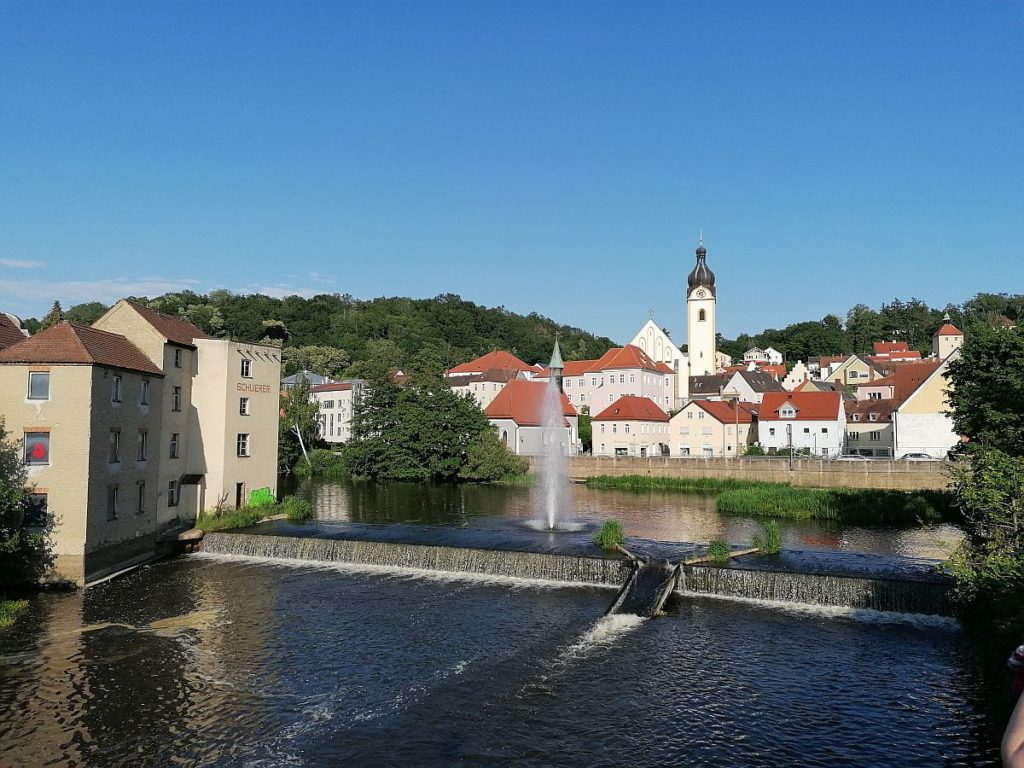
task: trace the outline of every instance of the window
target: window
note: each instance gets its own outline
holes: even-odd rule
[[[239,411],[240,415],[245,416],[250,415],[250,410],[249,406],[250,400],[246,397],[242,397],[239,401]]]
[[[870,413],[869,416],[869,421],[873,421],[871,422],[877,421],[878,415],[877,413]]]
[[[143,379],[141,383],[140,404],[143,405],[149,405],[149,387],[150,383],[148,379]]]
[[[112,379],[112,401],[117,403],[122,402],[123,385],[122,376],[120,375],[114,375]]]
[[[856,413],[852,414],[852,420],[856,422],[860,420],[860,414]]]
[[[580,401],[581,403],[586,401],[586,394],[582,394],[581,392],[580,397]]]
[[[141,515],[145,513],[145,494],[146,484],[144,481],[140,481],[137,486],[137,505],[136,514]]]
[[[28,398],[43,400],[49,399],[49,372],[30,372],[28,383]]]
[[[769,435],[773,436],[776,434],[776,430],[774,427],[770,427],[772,428],[769,428]]]
[[[48,497],[46,493],[34,493],[29,495],[28,504],[26,508],[23,520],[23,527],[42,527],[46,525],[48,509]]]
[[[699,311],[698,320],[703,323],[706,319],[706,313],[704,309],[700,309]]]
[[[25,432],[25,448],[24,463],[30,465],[44,465],[49,463],[49,449],[50,437],[48,432]]]
[[[624,433],[629,435],[630,431],[630,426],[628,423],[624,425]]]
[[[619,383],[625,383],[625,374],[620,374],[619,377]]]
[[[702,410],[698,412],[698,419],[704,419],[705,417],[705,412]]]
[[[107,521],[115,521],[118,517],[118,486],[114,485],[108,487],[107,502]]]
[[[244,358],[241,359],[240,372],[241,376],[249,379],[252,375],[251,371],[252,363],[251,359]]]
[[[692,419],[693,417],[693,413],[692,411],[688,411],[687,414],[687,419]]]
[[[635,383],[635,374],[631,373],[630,375],[629,373],[629,382],[631,383]]]
[[[618,424],[614,423],[612,425],[612,432],[613,434],[617,433],[617,425]]]
[[[822,427],[821,429],[821,433],[824,434],[828,434],[828,428],[826,427]]]
[[[249,433],[238,433],[236,441],[236,455],[239,457],[246,457],[250,456],[249,447]]]
[[[182,397],[181,386],[174,386],[172,392],[172,412],[181,412],[181,405]]]
[[[881,397],[882,393],[880,392],[872,392],[868,394],[868,399],[876,400],[880,400],[883,398]]]
[[[148,456],[148,432],[144,429],[140,429],[138,433],[137,461],[146,461]]]
[[[108,459],[109,463],[118,463],[120,460],[120,429],[112,428],[109,432],[109,437],[108,441],[109,453]]]
[[[173,480],[168,482],[167,498],[168,502],[167,503],[168,507],[177,507],[179,502],[178,485],[178,481]]]
[[[172,433],[170,440],[169,453],[169,458],[176,459],[179,457],[179,433]]]
[[[174,349],[174,367],[178,368],[182,367],[182,349]]]
[[[881,439],[881,431],[873,431],[868,434],[871,441],[877,441]]]
[[[605,424],[602,423],[600,426],[600,430],[601,434],[604,434],[605,430]]]
[[[806,427],[803,429],[803,433],[805,434],[809,434],[810,432],[810,428]]]

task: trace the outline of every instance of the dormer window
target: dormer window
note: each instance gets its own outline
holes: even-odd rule
[[[793,418],[796,414],[794,409],[790,408],[784,408],[779,411],[780,417],[785,418]]]
[[[856,422],[860,420],[860,414],[856,413],[852,414],[852,420]]]
[[[869,420],[873,422],[877,421],[878,415],[877,413],[870,413],[869,416]]]

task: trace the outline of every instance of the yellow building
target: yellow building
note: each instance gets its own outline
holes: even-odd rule
[[[758,404],[741,402],[693,400],[672,417],[668,424],[669,445],[672,456],[731,457],[742,455],[745,449],[757,441],[756,422],[752,416]]]
[[[267,488],[276,495],[281,350],[276,347],[214,339],[189,322],[122,299],[94,323],[95,327],[120,333],[136,344],[151,360],[161,365],[166,377],[163,416],[164,443],[161,447],[160,483],[163,495],[160,511],[164,521],[192,522],[200,511],[217,507],[230,509],[246,503],[252,490]]]
[[[10,434],[19,442],[34,494],[26,525],[31,528],[51,522],[55,576],[80,584],[152,557],[161,526],[159,518],[158,446],[161,442],[161,415],[164,408],[164,374],[140,349],[121,336],[84,326],[62,323],[0,351],[0,413]]]

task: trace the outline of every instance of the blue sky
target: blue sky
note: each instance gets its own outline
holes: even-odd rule
[[[0,3],[0,309],[39,317],[56,297],[67,304],[182,289],[427,297],[448,291],[483,304],[542,314],[626,342],[654,309],[657,321],[684,338],[684,288],[700,226],[719,285],[719,330],[730,336],[913,295],[939,306],[985,291],[1024,292],[1024,4],[1007,2],[834,3],[409,2],[247,2]]]

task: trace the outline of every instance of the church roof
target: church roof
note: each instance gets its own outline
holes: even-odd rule
[[[707,288],[714,297],[715,293],[715,276],[706,263],[706,249],[701,241],[696,250],[696,255],[697,261],[694,268],[688,276],[688,284],[689,290],[693,290],[699,286]]]

